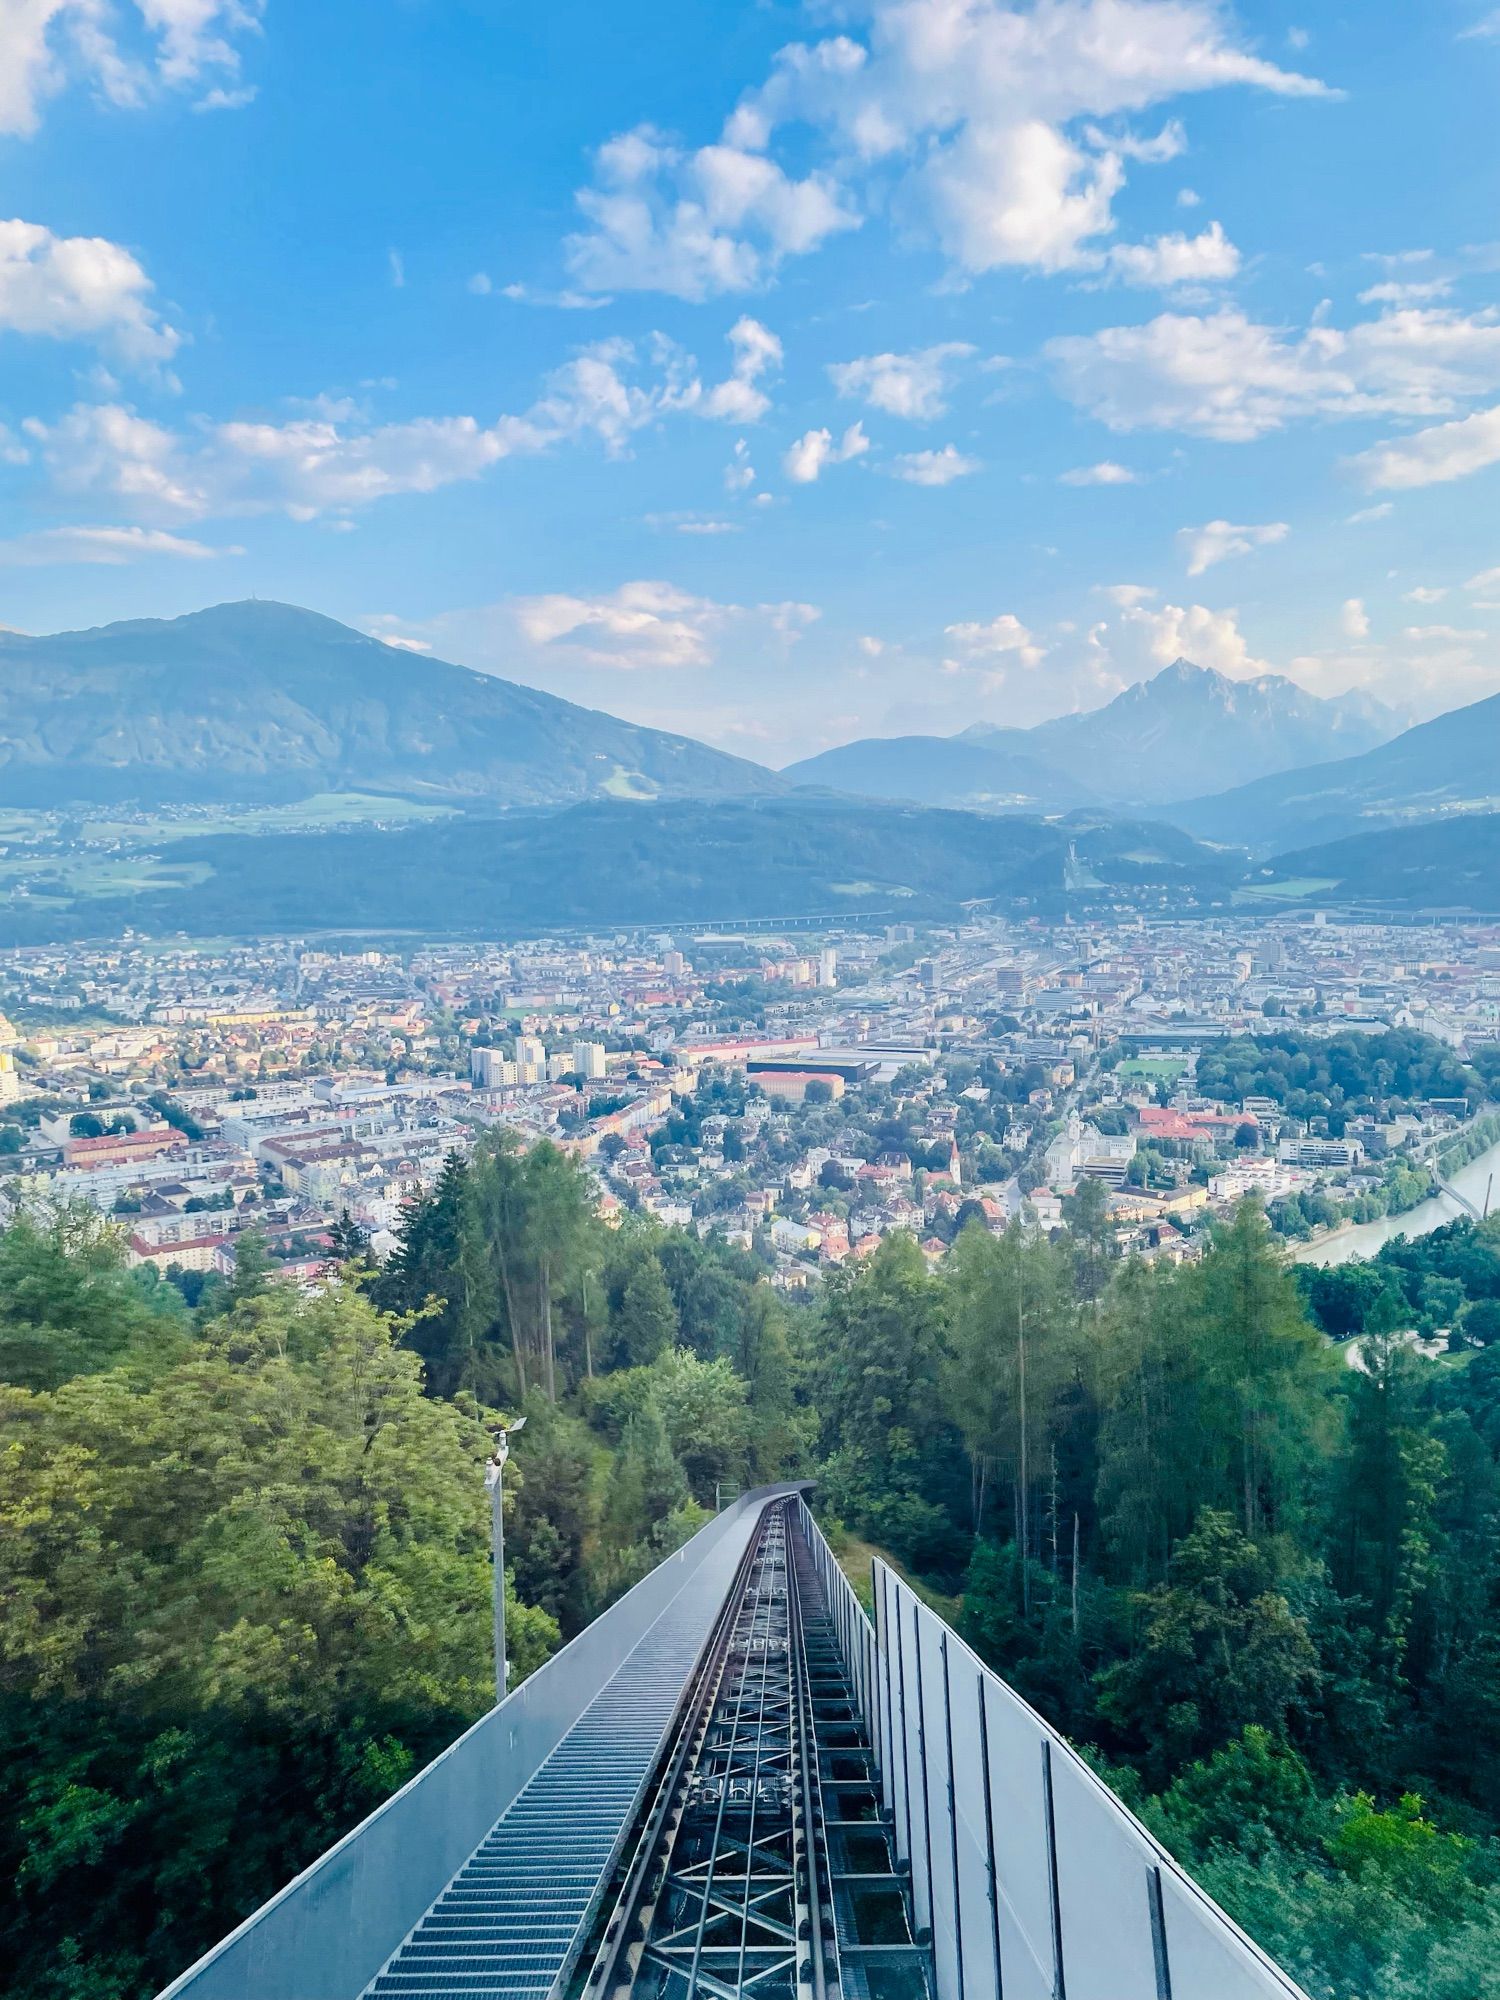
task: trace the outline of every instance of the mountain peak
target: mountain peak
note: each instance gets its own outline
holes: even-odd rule
[[[34,639],[9,634],[0,648],[0,776],[11,803],[154,801],[286,802],[321,792],[395,794],[486,810],[562,805],[598,796],[632,799],[776,792],[781,781],[760,767],[679,736],[643,728],[522,685],[425,656],[414,673],[410,656],[333,619],[300,606],[252,598],[221,604],[172,619],[143,619]]]

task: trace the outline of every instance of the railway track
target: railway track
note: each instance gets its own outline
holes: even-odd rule
[[[576,2000],[725,2000],[744,1994],[771,2000],[927,2000],[932,1988],[928,1943],[911,1932],[908,1876],[897,1865],[864,1719],[840,1657],[821,1582],[804,1539],[797,1504],[784,1502],[768,1509],[683,1706],[681,1723],[633,1845],[626,1853],[591,1955],[585,1953],[570,1989]]]

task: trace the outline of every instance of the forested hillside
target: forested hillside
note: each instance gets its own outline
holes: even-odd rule
[[[857,1579],[874,1544],[947,1599],[970,1642],[1103,1766],[1168,1844],[1321,2000],[1470,2000],[1492,1990],[1500,1944],[1500,1350],[1480,1301],[1500,1269],[1500,1230],[1476,1227],[1429,1273],[1391,1264],[1376,1312],[1286,1273],[1257,1206],[1248,1203],[1197,1268],[1119,1262],[1094,1183],[1077,1198],[1067,1239],[992,1233],[971,1221],[937,1272],[903,1235],[795,1303],[770,1288],[758,1259],[629,1217],[617,1232],[595,1220],[582,1170],[546,1144],[524,1154],[494,1136],[414,1208],[397,1257],[308,1297],[276,1281],[252,1248],[232,1286],[209,1280],[191,1311],[179,1286],[126,1271],[109,1227],[73,1212],[17,1221],[0,1236],[0,1738],[9,1808],[0,1845],[9,1890],[0,1932],[15,1991],[50,2000],[140,2000],[399,1783],[491,1701],[483,1461],[491,1412],[527,1412],[508,1473],[513,1651],[525,1671],[694,1529],[720,1491],[787,1473],[816,1473],[822,1514]],[[1426,1361],[1400,1342],[1414,1305],[1456,1327],[1451,1357]],[[1362,1336],[1361,1368],[1311,1318]]]

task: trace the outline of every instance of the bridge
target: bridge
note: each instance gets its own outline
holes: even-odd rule
[[[1460,1208],[1475,1222],[1485,1222],[1490,1211],[1493,1186],[1493,1174],[1487,1187],[1483,1206],[1478,1204],[1452,1184],[1435,1175],[1435,1181],[1438,1191]]]
[[[795,1486],[744,1494],[294,1881],[163,1991],[162,2000],[726,2000],[1306,2000],[1299,1989],[1208,1899],[1073,1751],[878,1558],[872,1568],[873,1617],[866,1613]]]

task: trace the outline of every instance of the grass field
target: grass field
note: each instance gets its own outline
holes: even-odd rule
[[[1234,891],[1233,900],[1237,903],[1279,902],[1305,900],[1323,895],[1338,885],[1334,878],[1285,878],[1278,880],[1248,884]]]
[[[1125,1076],[1170,1081],[1184,1073],[1188,1066],[1187,1060],[1180,1057],[1141,1057],[1124,1060],[1119,1065],[1118,1074]]]
[[[451,816],[456,808],[390,796],[352,792],[319,794],[287,804],[237,810],[210,811],[182,818],[168,817],[127,820],[98,819],[85,822],[84,838],[92,842],[117,841],[131,845],[148,845],[212,834],[280,833],[375,825],[411,825]]]
[[[74,902],[170,889],[186,890],[208,879],[212,871],[205,863],[173,862],[148,854],[105,855],[85,850],[65,855],[10,855],[0,858],[0,895],[24,887],[29,900],[44,907],[70,907]]]

